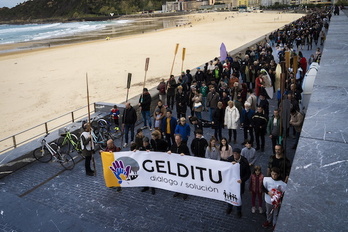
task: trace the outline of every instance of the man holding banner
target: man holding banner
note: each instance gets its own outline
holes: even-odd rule
[[[182,138],[180,134],[176,134],[175,137],[175,143],[173,144],[168,152],[168,154],[171,154],[172,152],[178,154],[182,156],[186,155],[190,155],[190,152],[188,147],[187,144],[182,142]],[[181,194],[179,192],[175,192],[173,196],[173,197],[177,197]],[[183,194],[183,199],[186,200],[188,196],[187,194]]]
[[[101,153],[105,183],[107,187],[151,187],[158,188],[189,195],[193,195],[223,201],[236,206],[241,206],[241,200],[240,195],[241,191],[241,185],[237,180],[241,180],[240,175],[240,162],[233,165],[229,162],[225,162],[186,155],[182,156],[172,151],[171,156],[164,152],[130,151],[122,152],[103,152]]]
[[[233,166],[234,165],[238,163],[240,166],[240,179],[236,181],[240,184],[240,196],[242,197],[243,194],[245,189],[245,185],[246,181],[250,178],[251,173],[248,160],[245,157],[241,156],[241,150],[238,148],[234,148],[233,151],[233,156],[230,156],[228,159],[229,162],[232,162]],[[238,207],[237,205],[237,217],[240,218],[242,217],[242,213],[241,212],[242,208],[241,203]],[[226,210],[226,213],[229,214],[232,212],[232,205],[230,204],[228,204],[228,206]]]

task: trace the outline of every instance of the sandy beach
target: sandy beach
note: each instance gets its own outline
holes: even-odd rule
[[[221,43],[224,42],[229,51],[239,47],[255,39],[303,16],[299,14],[255,13],[220,12],[218,13],[192,14],[187,16],[192,23],[192,26],[183,26],[135,35],[90,42],[86,42],[12,54],[0,54],[0,60],[1,80],[0,103],[2,118],[0,125],[2,129],[1,138],[9,136],[73,110],[86,105],[86,73],[88,73],[89,80],[90,102],[100,101],[114,103],[120,103],[125,102],[127,73],[132,73],[132,86],[130,90],[130,98],[141,93],[145,72],[144,68],[146,57],[150,58],[146,87],[151,88],[157,85],[161,78],[168,79],[173,60],[175,45],[180,43],[173,74],[179,75],[182,63],[182,48],[186,48],[186,54],[183,69],[192,69],[218,56]]]

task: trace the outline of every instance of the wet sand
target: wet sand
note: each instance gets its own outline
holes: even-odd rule
[[[128,73],[132,73],[132,86],[129,93],[131,98],[141,93],[145,72],[144,68],[146,57],[151,58],[147,75],[146,87],[151,88],[157,85],[160,79],[169,77],[171,66],[173,61],[175,45],[179,42],[179,48],[176,58],[173,74],[179,75],[182,63],[182,48],[186,47],[186,56],[183,64],[183,69],[192,69],[218,56],[221,43],[224,42],[229,51],[239,47],[303,16],[299,14],[253,13],[220,12],[216,13],[194,14],[188,16],[188,20],[192,22],[192,26],[188,25],[138,34],[103,40],[91,41],[9,54],[0,54],[1,81],[0,104],[2,111],[2,118],[0,125],[2,129],[1,138],[14,134],[68,112],[86,105],[86,73],[88,73],[89,79],[90,102],[100,101],[114,103],[121,103],[125,101],[126,91],[126,82]]]

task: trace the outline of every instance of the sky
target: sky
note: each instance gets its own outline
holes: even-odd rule
[[[0,0],[0,8],[3,7],[7,7],[11,8],[16,6],[19,2],[20,3],[27,1],[28,0]]]

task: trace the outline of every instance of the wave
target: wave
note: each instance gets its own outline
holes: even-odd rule
[[[122,27],[134,21],[131,20],[110,20],[106,21],[95,21],[77,22],[63,23],[41,24],[10,25],[0,25],[0,44],[5,44],[23,42],[42,40],[60,38],[75,35],[92,31],[101,30],[109,26],[118,26]]]
[[[6,25],[5,24],[6,27],[2,27],[5,26],[3,25],[0,26],[0,34],[11,33],[17,33],[30,32],[34,30],[36,31],[51,28],[57,27],[63,23],[55,23],[53,24],[49,24],[45,25],[39,24],[34,24],[16,25]]]

